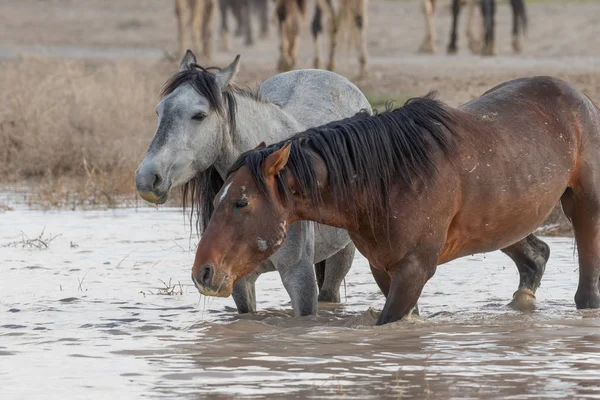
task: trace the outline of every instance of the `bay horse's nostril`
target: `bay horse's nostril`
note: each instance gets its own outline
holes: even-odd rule
[[[196,278],[198,282],[198,283],[205,287],[210,285],[212,278],[214,274],[214,268],[212,265],[208,264],[204,266],[198,271],[198,273]]]

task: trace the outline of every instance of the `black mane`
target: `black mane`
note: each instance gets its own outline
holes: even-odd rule
[[[377,216],[377,210],[386,211],[389,197],[388,192],[393,180],[401,177],[409,190],[414,189],[416,180],[424,182],[434,179],[437,170],[434,161],[434,155],[436,150],[448,155],[452,153],[455,147],[456,126],[459,122],[446,106],[434,98],[434,92],[424,97],[410,99],[401,107],[372,116],[363,113],[356,116],[302,132],[285,141],[280,142],[259,150],[253,150],[242,154],[228,172],[228,176],[243,166],[248,167],[259,189],[265,194],[267,187],[262,165],[267,156],[280,149],[289,141],[291,145],[290,157],[286,166],[277,177],[278,192],[284,201],[289,201],[292,195],[285,176],[290,172],[297,182],[299,194],[312,200],[316,206],[319,202],[314,157],[320,157],[325,163],[328,174],[328,184],[332,188],[334,197],[346,201],[349,206],[358,204],[356,197],[367,192],[371,197],[366,212],[371,220]]]
[[[207,99],[211,108],[222,118],[227,118],[232,138],[235,138],[237,111],[237,104],[235,95],[242,95],[263,102],[267,102],[260,94],[259,90],[253,90],[230,83],[223,92],[219,87],[212,71],[220,71],[220,68],[214,67],[206,68],[193,63],[189,68],[181,71],[172,76],[164,85],[161,92],[161,97],[168,95],[184,84],[189,83],[199,94]],[[213,210],[213,200],[223,184],[223,180],[219,175],[215,168],[211,166],[210,168],[197,174],[194,178],[182,186],[182,205],[185,214],[188,202],[190,200],[190,225],[196,216],[196,228],[200,232],[205,228]]]

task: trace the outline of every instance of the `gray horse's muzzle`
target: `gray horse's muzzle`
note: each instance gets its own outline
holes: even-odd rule
[[[169,193],[169,187],[165,190],[164,186],[165,183],[163,178],[157,172],[144,168],[140,168],[136,173],[135,178],[136,190],[140,197],[149,202],[156,204],[162,204],[167,201]]]

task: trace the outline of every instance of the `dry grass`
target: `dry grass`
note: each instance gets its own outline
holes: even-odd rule
[[[37,237],[31,238],[27,236],[24,232],[21,232],[21,238],[3,245],[3,247],[16,247],[42,249],[47,249],[52,241],[54,241],[58,237],[62,235],[60,234],[54,235],[50,234],[46,235],[45,232],[45,227]]]
[[[105,61],[101,63],[79,60],[72,61],[38,57],[0,62],[0,83],[5,95],[0,98],[0,173],[5,184],[26,181],[29,187],[31,202],[47,207],[72,207],[102,205],[114,206],[134,199],[133,176],[139,162],[142,158],[153,135],[156,122],[154,110],[160,88],[173,66],[166,62],[145,63],[129,61]]]

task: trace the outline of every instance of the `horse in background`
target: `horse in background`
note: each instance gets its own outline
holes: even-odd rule
[[[457,31],[458,21],[462,5],[466,3],[468,7],[468,11],[466,35],[468,39],[470,49],[473,53],[485,55],[497,55],[497,49],[495,39],[495,24],[496,0],[457,0],[452,0],[452,24],[449,43],[447,50],[450,55],[457,52],[457,42],[458,36]],[[515,53],[521,53],[523,48],[522,39],[527,27],[527,19],[526,8],[524,0],[510,0],[513,18],[512,35],[512,48]],[[419,48],[419,52],[435,53],[435,28],[434,24],[435,0],[423,0],[423,10],[426,21],[426,33],[423,41]],[[478,36],[473,31],[474,11],[478,1],[480,6],[483,29]]]
[[[201,53],[206,60],[211,60],[213,55],[212,37],[213,35],[213,22],[215,15],[216,0],[175,0],[175,13],[177,21],[178,34],[179,54],[181,56],[186,53],[186,49],[190,47]],[[186,45],[189,39],[191,39],[191,46]]]
[[[336,70],[336,49],[341,37],[345,34],[358,52],[359,70],[359,78],[364,78],[367,74],[368,53],[366,43],[367,13],[367,0],[317,0],[311,25],[311,31],[314,42],[314,54],[313,67],[322,68],[321,53],[321,40],[326,31],[329,35],[330,40],[329,47],[329,57],[327,68],[331,71]],[[278,70],[284,72],[295,68],[297,61],[297,54],[302,25],[304,22],[307,11],[307,0],[277,0],[276,7],[280,41],[280,58],[278,62]]]
[[[229,35],[229,25],[228,16],[231,12],[236,22],[237,26],[234,36],[245,36],[244,42],[246,46],[250,46],[254,45],[253,19],[253,13],[258,17],[260,26],[260,38],[267,38],[269,31],[269,0],[219,0],[219,4],[221,15],[221,41],[223,50],[229,50],[230,46]]]

